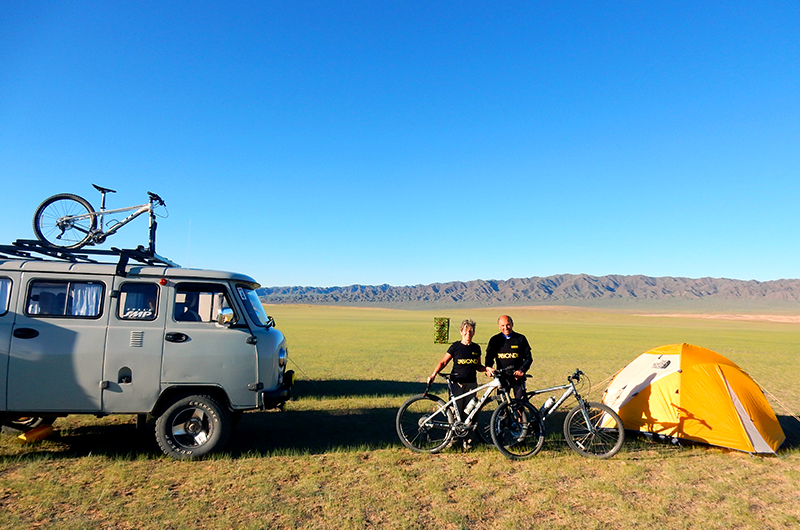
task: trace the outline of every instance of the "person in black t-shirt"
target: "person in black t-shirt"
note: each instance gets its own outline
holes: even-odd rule
[[[516,399],[522,399],[525,392],[525,375],[532,364],[531,348],[525,336],[513,331],[513,321],[509,315],[503,315],[498,320],[498,326],[501,332],[491,338],[487,346],[485,364],[487,368],[487,374],[496,361],[498,369],[514,367],[515,382],[512,386]]]
[[[437,365],[428,379],[429,384],[433,382],[440,371],[452,360],[454,365],[450,377],[450,390],[453,396],[457,397],[477,388],[476,372],[482,371],[488,374],[487,370],[481,363],[481,347],[472,341],[475,331],[476,323],[470,319],[466,319],[461,323],[460,332],[462,339],[453,343]],[[465,417],[464,410],[469,400],[465,399],[455,401],[463,421]]]

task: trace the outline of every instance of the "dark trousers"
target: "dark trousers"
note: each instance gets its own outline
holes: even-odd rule
[[[520,400],[524,399],[524,397],[526,390],[525,380],[524,379],[520,380],[516,380],[511,386],[513,393],[515,398]]]
[[[457,397],[476,389],[478,386],[477,382],[467,383],[451,382],[450,387],[450,392],[453,397]],[[474,393],[472,397],[457,400],[456,403],[462,422],[466,419],[465,409],[470,400],[476,395]]]

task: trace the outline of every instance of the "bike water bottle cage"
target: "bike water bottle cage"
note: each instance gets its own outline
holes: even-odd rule
[[[93,184],[93,187],[98,191],[102,193],[116,193],[116,191],[111,189],[102,187],[95,184]]]

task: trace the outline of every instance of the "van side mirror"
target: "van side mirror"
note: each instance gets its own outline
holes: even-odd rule
[[[221,308],[217,316],[217,323],[224,326],[229,326],[232,324],[234,317],[234,311],[230,308]]]

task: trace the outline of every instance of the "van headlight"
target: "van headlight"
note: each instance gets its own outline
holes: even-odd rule
[[[282,347],[279,351],[278,358],[279,365],[280,367],[284,367],[285,366],[287,361],[288,353],[286,349]]]

